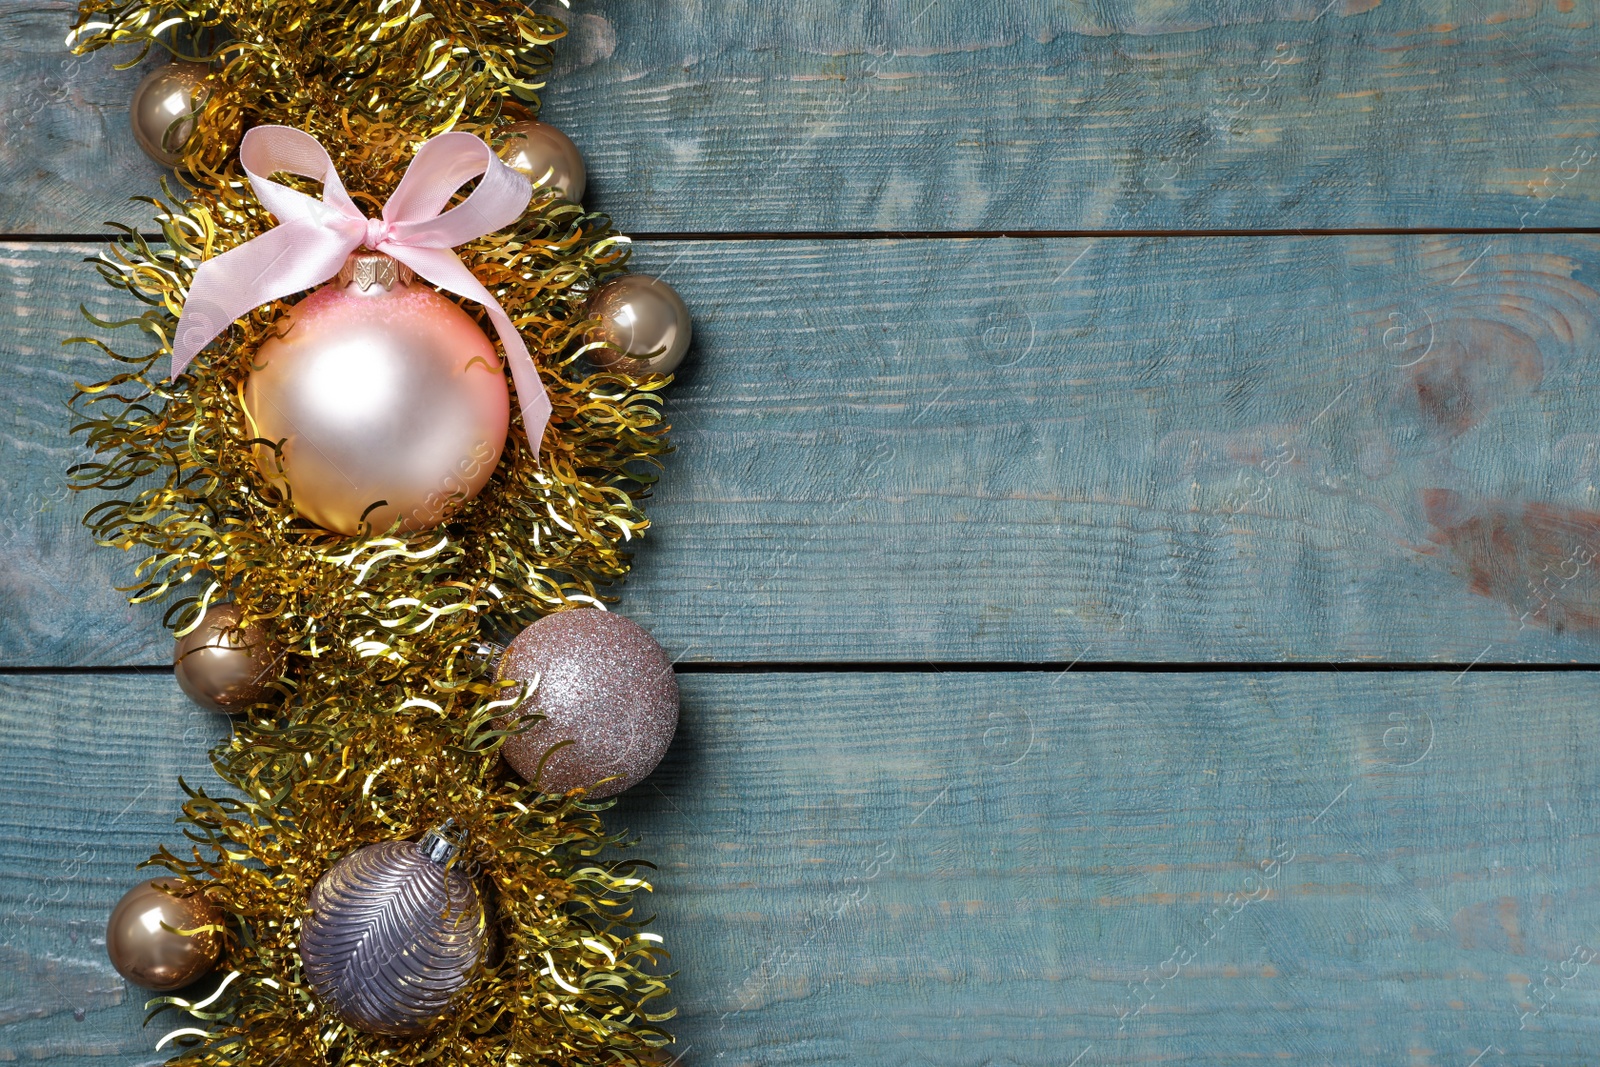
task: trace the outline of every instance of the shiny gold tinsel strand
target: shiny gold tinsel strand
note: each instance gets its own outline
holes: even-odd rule
[[[503,0],[289,0],[264,4],[87,0],[68,42],[79,53],[126,42],[135,62],[154,47],[211,66],[210,91],[178,174],[183,188],[148,200],[160,241],[127,228],[95,263],[104,279],[143,309],[124,321],[95,323],[142,339],[117,345],[84,337],[124,369],[104,382],[81,386],[72,403],[93,458],[73,469],[74,486],[103,494],[85,520],[100,543],[137,554],[132,601],[168,601],[167,622],[181,633],[212,603],[229,598],[282,649],[275,698],[248,710],[211,757],[226,790],[191,789],[180,822],[190,843],[151,861],[201,884],[229,917],[222,988],[204,1000],[160,999],[193,1017],[168,1037],[183,1065],[397,1064],[626,1064],[658,1062],[665,1042],[660,939],[641,930],[631,902],[645,865],[608,858],[619,841],[582,797],[544,797],[502,770],[493,720],[510,698],[490,681],[482,640],[514,632],[547,611],[597,599],[628,570],[627,545],[649,525],[638,505],[666,448],[658,396],[666,381],[580,369],[586,291],[624,266],[628,247],[603,217],[545,195],[512,227],[459,251],[506,308],[537,357],[555,411],[536,465],[516,412],[503,460],[486,489],[442,526],[420,534],[343,538],[299,520],[256,468],[239,397],[246,356],[271,332],[285,305],[272,303],[239,321],[175,383],[165,379],[174,327],[196,265],[271,226],[237,167],[238,131],[268,121],[301,127],[327,144],[354,200],[375,215],[421,142],[450,128],[490,137],[506,118],[536,115],[539,78],[563,29],[557,20]],[[318,1010],[300,974],[296,934],[311,885],[335,860],[367,842],[413,836],[448,818],[466,830],[498,937],[487,971],[442,1029],[413,1042],[359,1034]]]

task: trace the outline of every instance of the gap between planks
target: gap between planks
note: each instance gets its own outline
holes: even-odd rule
[[[1530,227],[1290,228],[1219,229],[941,230],[772,231],[636,232],[624,235],[634,242],[717,242],[926,241],[992,239],[1101,239],[1422,236],[1600,235],[1600,227]],[[119,231],[89,233],[28,233],[0,234],[0,242],[42,244],[109,243],[123,236]],[[159,243],[164,237],[158,233],[143,233],[145,240]]]
[[[779,661],[680,662],[674,665],[674,673],[687,675],[764,674],[987,674],[1002,673],[1147,674],[1316,673],[1321,672],[1363,674],[1428,673],[1520,673],[1531,674],[1600,672],[1600,663],[1413,662],[1265,661],[1209,662],[1118,661],[1072,661],[853,661],[835,662]],[[171,672],[166,665],[74,666],[0,665],[0,676],[71,675],[157,675]]]

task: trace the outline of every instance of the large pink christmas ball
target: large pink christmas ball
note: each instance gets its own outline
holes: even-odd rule
[[[287,312],[277,334],[262,344],[252,363],[243,396],[253,436],[280,446],[257,445],[256,461],[263,474],[288,494],[296,511],[321,527],[347,535],[386,532],[396,521],[407,532],[431,529],[483,488],[500,460],[510,420],[509,389],[493,344],[468,314],[386,255],[357,252],[336,281],[316,291]]]
[[[504,739],[502,757],[520,776],[552,795],[582,787],[595,797],[613,796],[640,782],[656,767],[670,745],[678,721],[678,690],[671,664],[664,650],[642,627],[612,612],[585,608],[558,612],[529,625],[510,644],[499,662],[498,677],[527,683],[526,696],[516,712],[500,721],[507,728],[533,713],[544,717],[529,728]]]

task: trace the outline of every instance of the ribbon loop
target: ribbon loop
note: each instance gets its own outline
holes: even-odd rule
[[[200,351],[239,317],[264,304],[313,287],[337,275],[349,254],[364,246],[392,256],[427,281],[484,307],[503,344],[530,442],[536,460],[552,408],[530,354],[509,315],[452,250],[457,246],[503,228],[521,216],[533,194],[530,182],[499,159],[484,140],[464,132],[441,133],[421,146],[377,220],[367,218],[350,198],[325,147],[310,134],[290,127],[270,125],[251,128],[240,145],[240,161],[259,202],[278,219],[275,228],[203,263],[195,272],[174,339],[171,377],[176,378]],[[278,171],[319,180],[324,188],[320,200],[270,180]],[[477,187],[457,206],[444,210],[461,185],[480,177]]]

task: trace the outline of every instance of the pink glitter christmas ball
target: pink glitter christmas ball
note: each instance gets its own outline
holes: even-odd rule
[[[678,688],[666,652],[644,629],[626,618],[598,609],[573,609],[550,615],[524,629],[508,647],[499,664],[498,678],[530,683],[527,697],[514,715],[501,719],[503,728],[524,715],[539,714],[546,717],[526,731],[506,738],[501,751],[508,764],[520,775],[552,795],[583,787],[595,798],[616,795],[643,780],[657,765],[668,749],[678,720]],[[551,751],[553,745],[570,740],[574,743]]]

